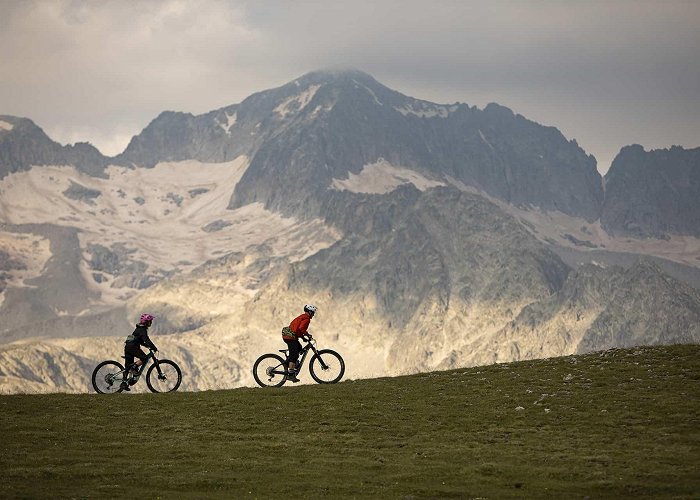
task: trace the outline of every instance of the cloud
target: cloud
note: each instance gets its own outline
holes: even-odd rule
[[[259,12],[259,26],[266,38],[274,37],[290,67],[310,69],[338,61],[368,70],[382,82],[405,93],[439,102],[463,101],[481,106],[495,100],[537,121],[556,126],[597,156],[604,171],[621,146],[638,141],[652,147],[665,147],[675,143],[696,147],[700,136],[700,69],[697,55],[700,51],[700,2],[654,2],[637,0],[609,2],[498,1],[484,2],[445,1],[427,3],[420,1],[348,2],[296,2],[276,17],[272,12]],[[285,47],[283,37],[294,41]]]
[[[636,141],[653,148],[677,143],[696,147],[700,133],[700,67],[696,54],[700,52],[700,2],[624,0],[614,2],[492,1],[353,0],[345,1],[300,0],[283,2],[231,1],[54,1],[2,2],[0,10],[0,112],[30,116],[60,141],[93,130],[87,137],[111,155],[125,147],[124,137],[137,133],[160,112],[167,109],[200,113],[240,101],[251,93],[282,84],[306,72],[329,66],[353,66],[369,72],[382,82],[405,93],[438,102],[462,101],[481,106],[497,101],[530,118],[559,127],[570,138],[577,138],[581,145],[608,164],[620,146]]]
[[[111,134],[122,135],[124,127],[132,127],[135,134],[162,110],[169,109],[202,112],[243,98],[239,84],[252,76],[239,69],[238,54],[256,42],[256,33],[244,23],[242,10],[229,2],[198,2],[176,1],[154,2],[121,1],[89,2],[51,1],[10,4],[11,8],[5,21],[6,28],[0,35],[0,73],[9,76],[0,81],[3,112],[34,118],[51,133],[73,139],[77,130],[102,129],[101,137]],[[75,123],[74,132],[68,132],[67,123]],[[98,145],[105,149],[105,141]]]

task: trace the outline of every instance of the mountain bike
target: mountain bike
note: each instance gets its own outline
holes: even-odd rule
[[[97,393],[108,394],[122,392],[121,384],[125,381],[131,386],[137,382],[144,371],[149,361],[153,360],[146,374],[146,382],[150,391],[155,393],[176,391],[180,386],[182,379],[182,373],[180,367],[173,361],[166,359],[156,359],[155,351],[151,350],[133,378],[128,376],[130,367],[125,368],[120,362],[112,360],[102,361],[94,370],[92,376],[92,385]]]
[[[311,338],[310,340],[303,339],[308,343],[301,350],[296,366],[296,373],[299,373],[309,352],[313,352],[309,365],[309,371],[313,379],[320,384],[330,384],[340,382],[345,370],[344,359],[336,352],[330,349],[316,350],[316,339]],[[253,365],[253,375],[257,384],[263,387],[280,387],[286,382],[288,374],[288,349],[278,350],[285,355],[284,359],[279,355],[270,353],[260,356]]]

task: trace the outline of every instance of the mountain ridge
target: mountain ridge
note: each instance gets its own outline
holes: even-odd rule
[[[195,159],[206,162],[225,162],[244,154],[251,158],[251,165],[233,192],[229,208],[237,208],[251,202],[263,202],[267,208],[295,216],[317,216],[322,202],[317,201],[319,191],[328,188],[334,180],[357,174],[367,165],[381,159],[445,181],[453,179],[517,206],[527,206],[579,216],[590,222],[600,219],[604,227],[612,233],[643,238],[662,238],[669,234],[700,235],[700,221],[687,218],[698,211],[696,198],[700,197],[700,164],[696,150],[670,148],[673,158],[667,161],[686,165],[678,175],[691,184],[660,179],[662,168],[650,168],[667,150],[640,151],[635,145],[623,147],[604,178],[597,172],[594,158],[586,154],[574,139],[568,140],[554,127],[541,125],[493,102],[481,110],[463,103],[439,104],[410,97],[386,87],[365,72],[354,69],[312,71],[279,87],[255,93],[240,102],[198,115],[165,110],[131,140],[123,152],[109,159],[86,142],[64,147],[50,140],[36,125],[22,125],[22,119],[5,116],[10,130],[0,129],[0,178],[11,171],[24,170],[34,164],[72,164],[92,175],[103,176],[106,164],[153,167],[159,162]],[[271,181],[282,178],[302,185],[296,197],[288,200],[285,189]],[[12,123],[29,134],[26,141],[12,145],[8,138],[17,133]],[[639,186],[651,183],[660,185],[650,198]],[[629,183],[630,176],[647,180]],[[674,196],[678,189],[686,190],[682,197]],[[35,151],[30,156],[20,151]]]

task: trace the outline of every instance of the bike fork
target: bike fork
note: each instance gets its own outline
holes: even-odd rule
[[[313,351],[319,361],[321,365],[321,368],[324,370],[328,369],[329,367],[323,360],[321,356],[319,355],[318,351],[314,349],[314,351]]]
[[[158,375],[158,379],[161,380],[166,380],[167,378],[161,370],[160,367],[159,363],[154,357],[154,362]]]

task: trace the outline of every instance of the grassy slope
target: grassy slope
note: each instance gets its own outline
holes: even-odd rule
[[[117,497],[140,490],[147,497],[233,498],[334,497],[489,497],[697,497],[700,493],[700,345],[615,350],[589,355],[498,365],[396,378],[351,381],[332,386],[309,386],[157,395],[24,395],[0,397],[0,497]]]

